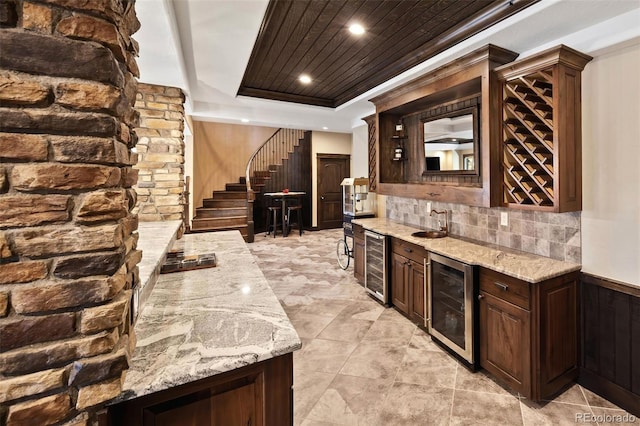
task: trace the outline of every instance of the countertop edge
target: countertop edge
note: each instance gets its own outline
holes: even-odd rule
[[[581,270],[582,265],[558,260],[493,244],[484,245],[450,236],[438,239],[428,239],[413,237],[410,234],[421,229],[385,218],[365,219],[355,218],[352,223],[359,225],[368,230],[403,240],[423,247],[428,251],[455,259],[469,264],[483,267],[534,284],[554,278],[562,275]],[[484,250],[490,250],[496,252],[496,259],[499,259],[500,252],[506,256],[516,256],[521,258],[516,260],[524,262],[531,261],[549,262],[558,268],[546,274],[524,275],[502,265],[485,262],[478,258],[474,259],[462,258],[454,253],[449,252],[438,247],[433,247],[433,244],[440,244],[447,239],[454,240],[462,245],[476,246]],[[407,234],[391,231],[385,226],[375,225],[382,221],[391,226],[399,226],[407,228]]]

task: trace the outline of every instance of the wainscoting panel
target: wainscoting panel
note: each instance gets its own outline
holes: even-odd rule
[[[582,274],[581,299],[581,370],[579,383],[634,414],[640,416],[640,288],[587,274]]]

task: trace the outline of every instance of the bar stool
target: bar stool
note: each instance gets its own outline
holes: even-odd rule
[[[287,205],[287,225],[286,223],[287,230],[287,234],[291,231],[292,217],[292,213],[295,212],[297,213],[296,223],[299,231],[299,235],[301,236],[303,232],[302,207],[302,199],[292,199],[290,205]]]
[[[281,209],[282,211],[281,203],[281,199],[275,199],[270,196],[270,204],[267,208],[267,227],[266,225],[267,232],[265,236],[269,235],[273,230],[273,237],[275,238],[278,226],[278,218],[281,217]],[[284,236],[284,227],[281,223],[281,229]]]

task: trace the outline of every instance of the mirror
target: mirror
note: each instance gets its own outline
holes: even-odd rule
[[[478,174],[477,166],[478,160],[478,129],[477,110],[474,106],[434,117],[423,122],[423,134],[425,161],[424,174],[448,172],[458,174]]]

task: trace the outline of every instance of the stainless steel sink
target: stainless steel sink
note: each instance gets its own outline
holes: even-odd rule
[[[427,231],[418,231],[411,234],[412,236],[422,238],[431,238],[429,239],[446,237],[447,236],[447,232],[445,231],[431,230]]]

